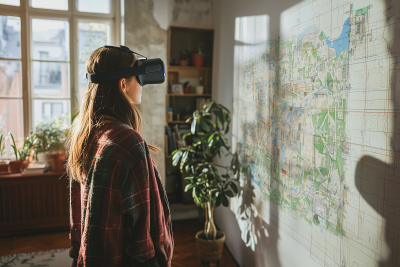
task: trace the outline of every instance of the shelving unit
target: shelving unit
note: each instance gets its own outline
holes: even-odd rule
[[[201,98],[211,99],[212,91],[211,85],[212,77],[212,68],[213,46],[214,31],[209,29],[204,29],[180,27],[170,26],[168,33],[168,50],[167,75],[168,91],[166,95],[166,106],[165,117],[166,125],[172,127],[176,125],[179,127],[186,125],[190,126],[183,117],[191,116],[196,109],[196,99]],[[179,192],[178,191],[179,198],[169,192],[168,196],[174,200],[170,202],[177,207],[182,208],[191,208],[195,207],[191,192],[184,192],[185,183],[182,176],[179,172],[179,167],[172,166],[172,156],[168,154],[168,139],[166,136],[165,141],[165,164],[167,175],[167,192],[168,190],[168,177],[177,177]],[[204,88],[204,94],[196,94],[192,89],[192,93],[184,94],[180,94],[172,93],[171,86],[174,83],[183,83],[189,80],[189,85],[195,87],[201,81]],[[191,54],[198,52],[199,43],[201,44],[205,58],[203,67],[194,67],[191,61]],[[183,49],[189,50],[189,64],[186,66],[179,66],[180,54]],[[173,108],[173,120],[169,120],[168,115],[169,106]],[[177,113],[180,115],[178,119]]]

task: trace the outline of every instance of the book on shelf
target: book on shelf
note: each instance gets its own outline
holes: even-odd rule
[[[178,134],[178,125],[175,125],[173,128],[173,133],[174,141],[178,150],[179,149],[181,148],[180,140]]]
[[[171,127],[169,126],[165,126],[165,134],[167,135],[168,143],[168,155],[171,155],[174,150],[176,150],[176,143],[175,143]]]

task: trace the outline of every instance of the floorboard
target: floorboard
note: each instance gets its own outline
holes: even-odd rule
[[[0,256],[21,253],[34,252],[57,249],[68,248],[69,244],[68,232],[57,232],[55,233],[48,233],[33,235],[0,238]],[[175,243],[174,253],[172,263],[172,267],[201,267],[196,245],[195,234],[202,229],[203,225],[197,218],[193,220],[174,221],[173,224],[174,239]],[[224,249],[220,266],[227,267],[238,267],[225,247]]]

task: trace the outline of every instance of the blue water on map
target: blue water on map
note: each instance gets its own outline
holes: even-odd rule
[[[326,39],[327,45],[330,47],[335,49],[337,57],[341,52],[349,49],[349,39],[350,23],[350,18],[348,18],[344,23],[341,35],[336,39],[334,41],[330,41],[328,35],[327,37],[323,31],[322,32]]]
[[[292,189],[296,194],[298,190],[296,188],[292,187]]]
[[[281,163],[283,163],[285,156],[285,150],[282,150],[281,157]]]
[[[258,185],[256,186],[260,186],[260,182],[255,180],[254,177],[255,169],[255,165],[252,161],[250,164],[251,168],[251,171],[250,176],[253,181],[254,182]]]

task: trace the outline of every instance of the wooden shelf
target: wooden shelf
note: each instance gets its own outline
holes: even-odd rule
[[[167,121],[167,123],[183,124],[187,124],[186,123],[188,124],[192,122],[180,121]]]
[[[168,66],[167,69],[169,71],[187,70],[212,70],[212,68],[210,67],[202,67],[186,66]]]
[[[171,96],[184,97],[211,97],[211,94],[173,94],[169,93],[168,95],[167,93],[167,96]]]

